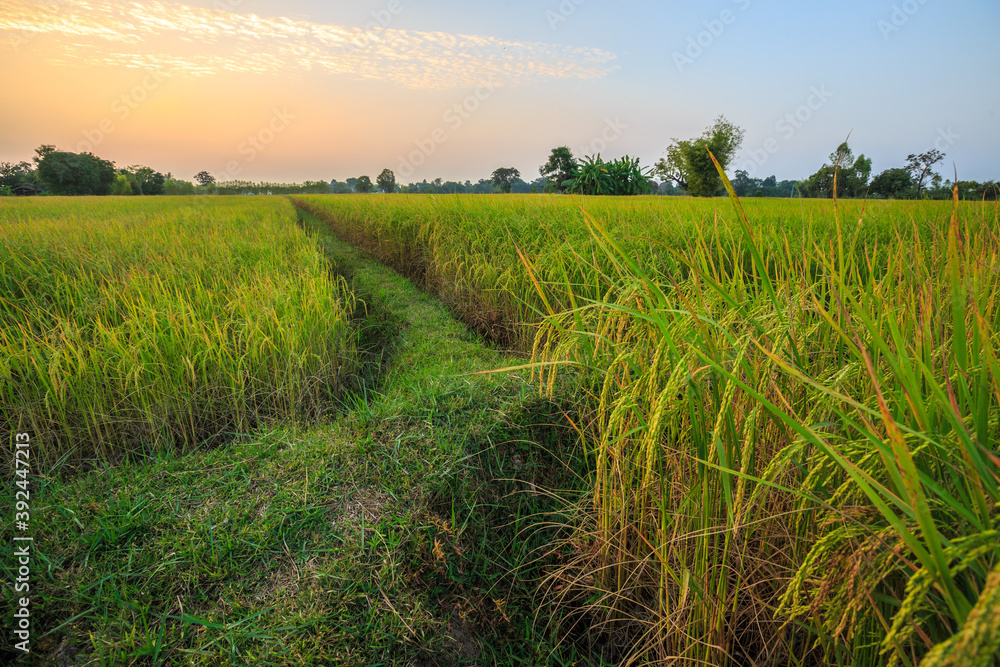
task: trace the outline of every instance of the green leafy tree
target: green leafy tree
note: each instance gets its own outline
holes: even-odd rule
[[[36,164],[40,163],[46,156],[57,151],[55,145],[42,145],[35,149],[36,156],[33,159]]]
[[[837,197],[862,197],[867,193],[871,171],[871,160],[862,154],[855,159],[854,155],[847,142],[843,142],[830,156],[830,164],[824,163],[819,170],[799,186],[805,196],[824,198],[832,198],[835,181]]]
[[[871,160],[862,154],[855,160],[853,152],[845,140],[830,156],[831,164],[835,168],[837,183],[837,197],[855,198],[865,196],[871,174]],[[832,182],[829,189],[832,189]]]
[[[5,186],[12,189],[20,185],[32,184],[35,177],[32,166],[29,162],[22,161],[17,163],[4,162],[0,163],[0,186]]]
[[[760,179],[752,178],[746,170],[737,170],[731,182],[735,193],[738,197],[746,197],[753,196],[755,192],[763,187],[763,185]]]
[[[870,186],[870,182],[872,167],[872,160],[861,153],[853,165],[852,178],[846,195],[850,197],[863,197]]]
[[[171,178],[168,176],[164,183],[164,195],[190,195],[195,193],[195,187],[192,182]]]
[[[723,116],[719,116],[709,128],[700,137],[688,140],[673,139],[673,143],[667,149],[665,158],[661,158],[654,166],[655,173],[673,182],[693,196],[714,196],[722,186],[721,179],[708,151],[710,150],[724,170],[729,165],[742,143],[746,131],[729,121]]]
[[[474,194],[490,194],[494,193],[496,189],[491,180],[487,179],[480,179],[476,184],[472,184],[470,188],[467,191]]]
[[[133,165],[120,172],[126,175],[131,183],[135,194],[140,195],[160,195],[164,194],[164,184],[166,179],[162,173],[155,171],[151,168],[139,165]]]
[[[515,168],[499,168],[494,171],[491,177],[490,182],[503,193],[510,193],[515,180],[520,178],[520,172]]]
[[[909,171],[904,168],[892,168],[884,171],[876,176],[871,182],[869,190],[872,194],[887,198],[897,199],[904,198],[910,193],[913,188],[913,181]]]
[[[577,161],[568,147],[562,146],[553,149],[546,164],[540,167],[539,173],[546,181],[544,188],[546,192],[564,192],[569,189],[568,182],[573,179],[578,166]]]
[[[387,168],[382,170],[382,171],[377,178],[378,189],[386,193],[394,193],[396,189],[396,183],[394,173],[389,169]]]
[[[924,153],[908,155],[905,168],[910,174],[914,184],[916,197],[920,199],[924,186],[937,175],[933,172],[933,166],[944,159],[946,154],[936,149],[932,149]]]
[[[363,194],[371,193],[374,187],[370,179],[366,174],[356,179],[354,187],[355,191],[359,193],[365,193]]]
[[[130,196],[135,194],[132,182],[127,175],[123,173],[119,173],[112,184],[111,188],[110,195],[115,196]]]
[[[349,194],[353,192],[353,187],[346,182],[340,182],[333,178],[329,186],[329,191],[334,194]]]
[[[959,180],[958,185],[959,197],[963,200],[981,200],[996,201],[1000,192],[1000,185],[992,181],[987,181],[982,183],[975,181],[965,181]],[[950,194],[951,183],[949,180],[946,184]]]
[[[194,176],[195,181],[202,187],[208,187],[214,185],[216,182],[216,178],[206,171],[202,171]]]
[[[51,193],[57,195],[106,195],[110,193],[112,184],[117,176],[113,163],[102,159],[90,153],[75,153],[52,150],[43,152],[38,159],[38,175]]]

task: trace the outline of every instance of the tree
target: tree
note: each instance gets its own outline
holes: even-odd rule
[[[862,153],[853,164],[852,179],[848,185],[846,192],[846,196],[851,197],[863,197],[869,187],[872,167],[872,161]]]
[[[810,197],[829,198],[833,197],[834,183],[836,180],[836,193],[838,197],[863,197],[867,191],[871,170],[871,160],[861,153],[856,160],[847,142],[842,142],[830,156],[830,164],[824,163],[817,172],[800,184],[800,189],[803,194]]]
[[[130,196],[135,194],[132,184],[127,175],[122,173],[117,175],[115,180],[112,184],[110,192],[110,195],[115,196]]]
[[[35,151],[36,155],[33,159],[36,164],[40,163],[42,159],[43,159],[49,154],[56,152],[56,147],[52,145],[40,145]]]
[[[354,187],[355,191],[359,193],[365,193],[363,194],[371,193],[374,187],[370,179],[366,174],[356,179]]]
[[[959,180],[957,184],[959,197],[963,200],[983,200],[996,201],[1000,192],[1000,186],[996,182],[990,181],[982,183],[975,181],[965,181]],[[952,186],[951,182],[947,181],[945,186],[948,186],[949,194]]]
[[[473,194],[490,194],[495,193],[496,189],[492,181],[488,179],[481,179],[476,183],[471,186],[468,191]]]
[[[916,197],[920,198],[924,186],[929,179],[933,179],[934,173],[932,170],[933,165],[943,160],[945,154],[936,149],[932,149],[924,153],[908,155],[905,168],[910,174],[916,189]]]
[[[11,189],[23,184],[30,184],[34,177],[32,165],[24,160],[16,164],[8,162],[4,162],[0,163],[0,186],[5,186]]]
[[[202,171],[194,176],[195,181],[197,181],[199,185],[203,187],[207,187],[215,184],[216,180],[208,171]]]
[[[110,193],[112,184],[117,176],[113,163],[102,159],[90,153],[75,153],[47,150],[38,157],[38,172],[39,176],[50,192],[57,195],[106,195]]]
[[[539,170],[540,175],[546,180],[545,191],[564,192],[568,189],[567,182],[573,178],[578,166],[577,161],[568,147],[562,146],[553,149],[545,165],[541,166]]]
[[[169,174],[164,183],[164,194],[169,195],[190,195],[195,193],[195,187],[192,182],[171,178]]]
[[[573,192],[588,195],[637,195],[648,194],[653,190],[650,181],[650,169],[643,169],[638,158],[631,158],[627,155],[622,158],[604,163],[599,153],[596,157],[586,156],[575,175],[568,184],[568,189]]]
[[[735,193],[738,197],[748,197],[753,195],[757,190],[761,189],[763,185],[760,179],[752,178],[746,170],[737,170],[731,182]]]
[[[742,143],[745,131],[729,121],[723,116],[719,116],[712,125],[705,130],[701,137],[683,141],[675,138],[667,150],[667,158],[661,158],[654,167],[655,173],[673,182],[693,196],[713,196],[721,188],[721,179],[708,151],[711,152],[724,170],[732,160]]]
[[[515,180],[520,178],[520,172],[515,168],[498,168],[493,173],[491,177],[490,182],[503,193],[510,193],[513,184]]]
[[[888,198],[904,198],[913,186],[913,181],[908,170],[904,168],[892,168],[884,171],[876,176],[871,182],[869,190],[872,194]]]
[[[511,186],[511,192],[514,193],[526,194],[530,193],[532,185],[519,178],[517,178],[512,181]]]
[[[394,173],[389,169],[387,168],[382,170],[382,171],[377,178],[377,184],[380,191],[387,193],[394,193],[396,188],[396,183]]]
[[[845,140],[829,157],[836,173],[838,197],[851,197],[855,198],[864,196],[867,188],[871,173],[871,160],[862,154],[855,159],[852,151]],[[828,189],[832,191],[832,182]]]
[[[139,165],[133,165],[120,172],[127,176],[136,195],[160,195],[164,194],[164,184],[166,179],[162,173],[155,171],[151,168]]]

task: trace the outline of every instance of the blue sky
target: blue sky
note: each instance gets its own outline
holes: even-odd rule
[[[745,146],[729,169],[745,168],[757,177],[802,178],[814,172],[849,134],[853,151],[871,156],[875,172],[902,165],[907,154],[936,147],[948,154],[941,173],[979,180],[1000,178],[1000,93],[996,73],[1000,60],[1000,2],[983,0],[804,3],[728,0],[700,3],[565,0],[476,3],[442,0],[370,0],[337,4],[302,0],[195,0],[142,3],[142,11],[117,0],[0,1],[0,66],[35,73],[33,80],[7,93],[0,111],[0,160],[27,159],[39,143],[54,143],[66,150],[88,149],[121,165],[143,163],[186,179],[203,168],[223,177],[289,181],[374,176],[384,167],[395,169],[399,180],[484,178],[497,166],[515,166],[530,181],[553,147],[568,144],[575,154],[636,155],[651,166],[673,139],[695,137],[721,113],[746,130]]]

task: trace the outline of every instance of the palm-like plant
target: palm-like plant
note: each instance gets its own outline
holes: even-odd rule
[[[595,156],[587,156],[580,162],[571,179],[562,183],[569,191],[586,195],[631,195],[648,194],[652,191],[648,180],[653,170],[642,168],[638,158],[625,157],[609,162],[604,162],[599,154]]]

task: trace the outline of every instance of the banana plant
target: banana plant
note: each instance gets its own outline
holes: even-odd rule
[[[587,195],[631,195],[648,194],[652,191],[649,182],[652,170],[642,168],[638,159],[627,156],[610,162],[604,162],[599,154],[595,156],[585,156],[574,172],[574,176],[562,184],[571,192]]]

